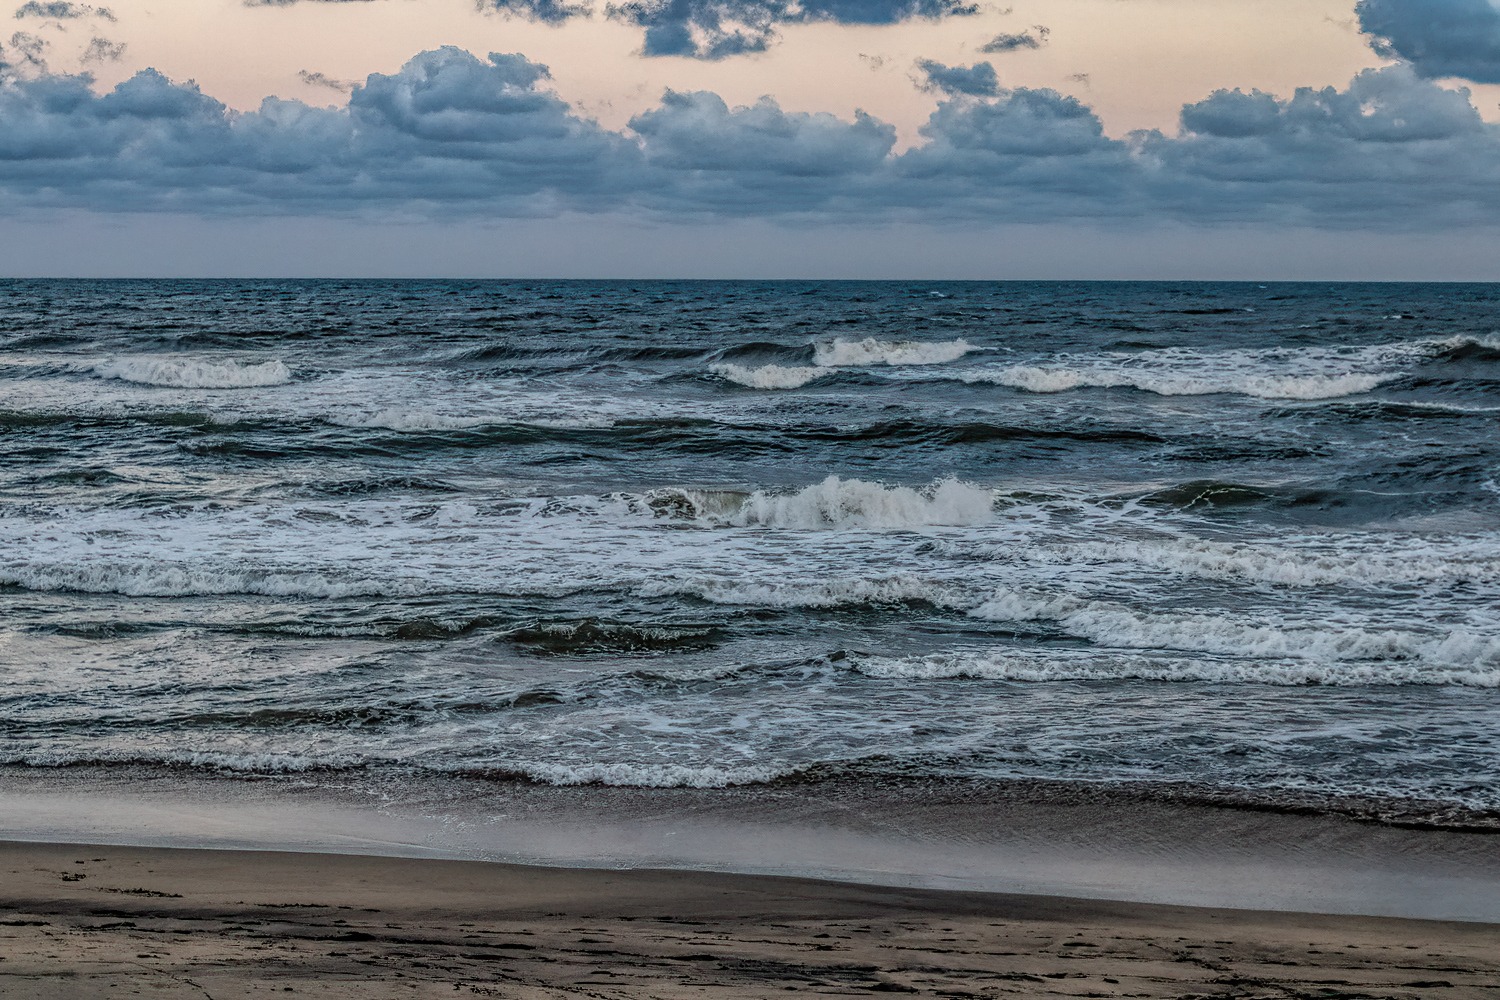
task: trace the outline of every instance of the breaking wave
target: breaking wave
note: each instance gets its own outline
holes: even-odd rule
[[[944,342],[892,341],[866,338],[859,340],[837,339],[831,342],[817,344],[814,348],[814,363],[821,367],[891,365],[924,365],[946,363],[957,359],[977,349],[962,339]]]
[[[796,389],[830,373],[826,368],[810,367],[792,367],[770,364],[758,367],[750,367],[733,364],[719,364],[712,367],[712,372],[727,380],[746,387],[760,389]]]
[[[231,389],[275,386],[289,383],[293,377],[292,371],[281,361],[243,362],[228,359],[210,360],[190,358],[151,357],[116,358],[94,366],[91,371],[99,377],[158,387],[201,389]]]
[[[994,517],[994,492],[954,479],[944,479],[922,489],[903,486],[889,487],[866,481],[830,476],[823,481],[791,494],[754,491],[731,510],[704,510],[701,515],[732,526],[814,530],[839,529],[911,529],[940,526],[971,526],[989,523]]]

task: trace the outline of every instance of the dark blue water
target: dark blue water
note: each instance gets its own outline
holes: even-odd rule
[[[482,776],[559,783],[720,785],[853,776],[1181,783],[1260,796],[1380,796],[1484,810],[1500,801],[1500,286],[1054,283],[289,282],[0,282],[0,765],[35,769],[80,764],[197,769],[224,775]]]

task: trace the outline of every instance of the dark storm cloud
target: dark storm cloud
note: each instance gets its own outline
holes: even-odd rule
[[[112,22],[117,19],[109,8],[95,7],[58,0],[29,0],[14,12],[17,19],[32,17],[59,20],[79,19],[95,17]]]
[[[481,58],[450,48],[420,54],[394,74],[374,74],[353,90],[346,108],[315,108],[298,101],[267,99],[256,112],[235,113],[196,88],[146,70],[100,96],[86,76],[41,75],[0,84],[0,211],[70,207],[109,211],[168,211],[215,215],[341,215],[440,219],[607,214],[664,220],[700,218],[797,218],[834,223],[949,220],[960,225],[1089,220],[1269,223],[1396,230],[1500,223],[1500,129],[1482,121],[1463,91],[1443,89],[1403,66],[1362,73],[1345,89],[1302,89],[1289,97],[1221,90],[1184,109],[1178,134],[1149,131],[1111,139],[1087,104],[1050,90],[1019,88],[981,96],[966,91],[937,105],[914,147],[897,152],[894,127],[867,115],[839,116],[788,111],[769,99],[735,108],[713,93],[669,93],[617,132],[584,117],[549,89],[547,69],[516,54]]]
[[[1373,48],[1382,56],[1407,60],[1422,77],[1458,77],[1485,83],[1500,83],[1500,11],[1487,0],[1360,0],[1355,9],[1361,30],[1371,37]]]
[[[1000,90],[998,77],[994,69],[989,63],[983,62],[968,66],[950,66],[928,59],[919,59],[915,65],[919,74],[918,83],[923,90],[937,91],[951,95],[996,96]]]
[[[644,28],[643,54],[650,56],[681,56],[705,59],[716,59],[765,50],[775,41],[780,25],[820,22],[872,25],[893,24],[918,19],[933,20],[949,16],[966,16],[978,13],[979,5],[958,0],[804,0],[800,3],[793,0],[631,0],[606,5],[607,16]]]
[[[1050,34],[1050,29],[1044,26],[1038,25],[1028,31],[1019,33],[1003,33],[995,36],[978,50],[988,54],[1004,53],[1028,49],[1035,50],[1045,45]]]

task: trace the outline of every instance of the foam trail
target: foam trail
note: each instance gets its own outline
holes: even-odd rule
[[[860,340],[838,340],[814,345],[814,363],[819,366],[923,365],[944,363],[955,360],[976,349],[962,339],[944,342],[900,341],[886,341],[873,338],[867,338]]]
[[[94,366],[91,371],[99,377],[158,387],[201,389],[230,389],[274,386],[289,383],[293,377],[291,370],[279,360],[263,362],[241,362],[229,359],[207,360],[193,358],[135,357],[114,359]]]

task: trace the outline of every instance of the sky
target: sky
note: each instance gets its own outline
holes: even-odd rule
[[[1411,279],[1500,280],[1500,10],[1489,0],[748,0],[17,0],[0,33],[0,276],[410,276]]]

